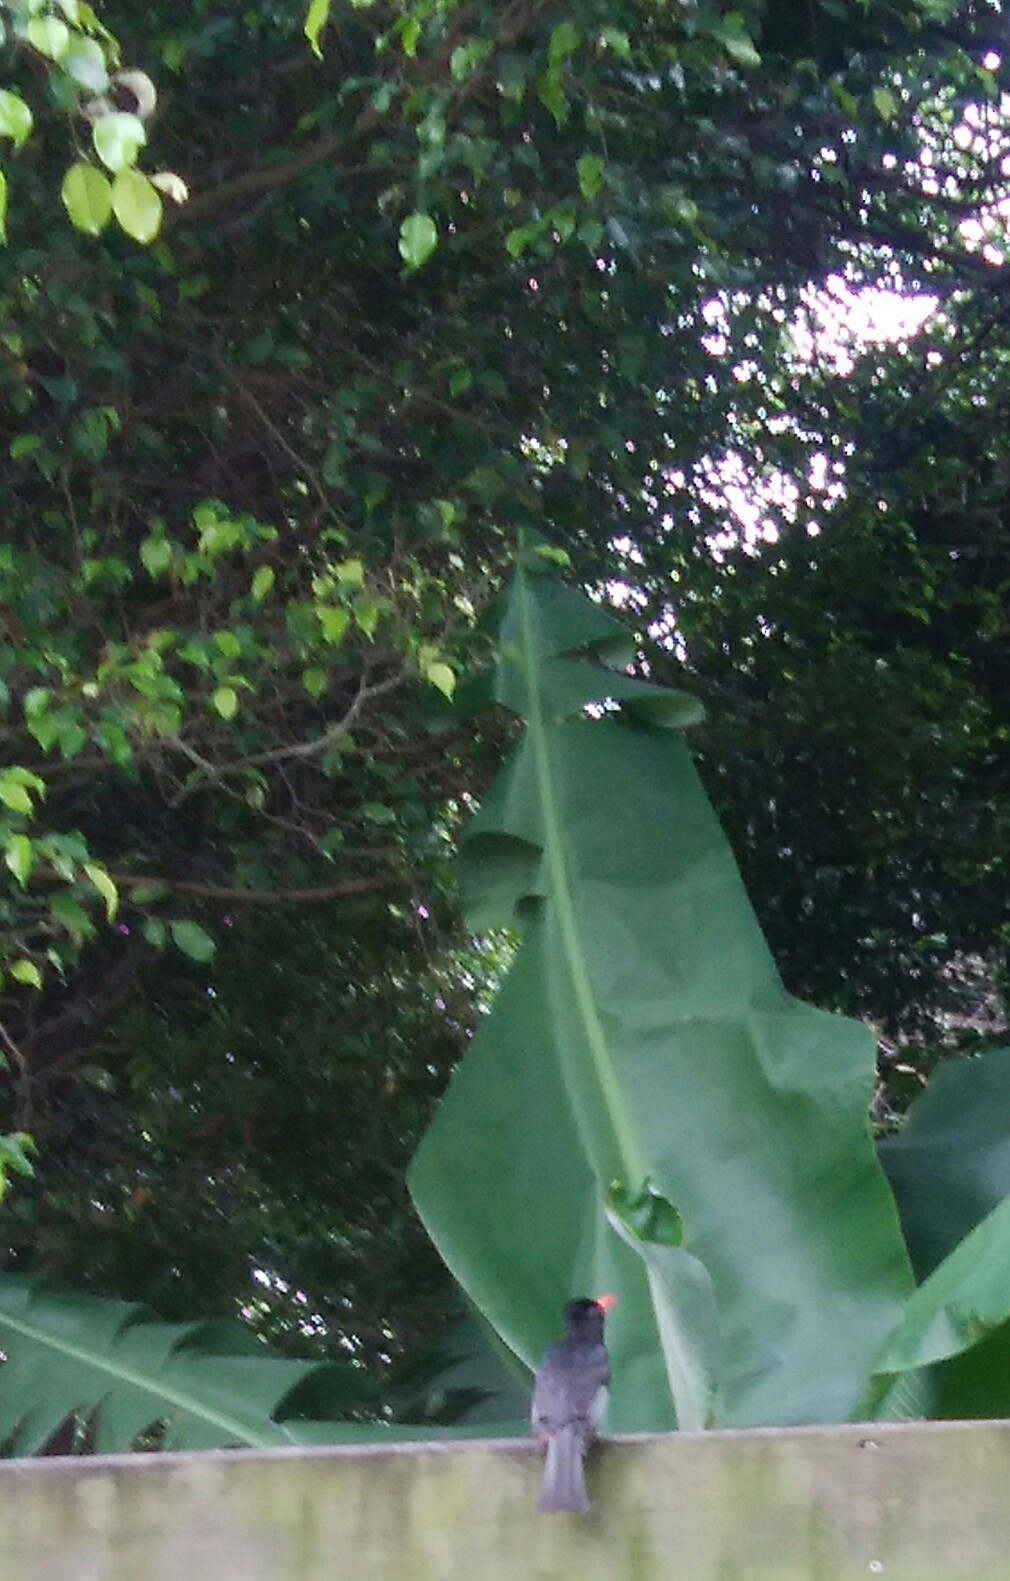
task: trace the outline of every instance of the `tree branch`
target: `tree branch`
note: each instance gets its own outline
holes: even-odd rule
[[[196,897],[239,904],[299,904],[324,902],[358,895],[383,892],[397,887],[394,876],[341,879],[327,885],[313,885],[270,890],[257,890],[236,886],[174,879],[163,876],[141,875],[110,872],[110,876],[120,889],[159,885],[176,892],[189,894]]]

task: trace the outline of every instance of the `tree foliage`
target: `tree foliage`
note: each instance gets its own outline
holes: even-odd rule
[[[1005,347],[999,13],[984,4],[658,6],[653,1],[108,5],[100,23],[123,41],[119,54],[84,7],[26,6],[23,18],[60,19],[104,49],[105,75],[122,61],[157,85],[157,111],[135,128],[78,113],[86,85],[23,34],[5,55],[5,89],[32,110],[31,136],[4,141],[11,189],[0,330],[0,444],[8,461],[0,548],[0,1037],[8,1061],[3,1125],[12,1168],[20,1135],[39,1141],[38,1185],[9,1199],[7,1239],[20,1268],[41,1263],[103,1294],[152,1300],[173,1318],[232,1304],[262,1329],[306,1349],[346,1340],[378,1365],[440,1324],[433,1266],[394,1183],[472,1021],[482,971],[462,960],[445,860],[467,805],[490,784],[510,728],[461,683],[487,656],[479,614],[500,585],[521,530],[567,553],[578,581],[621,606],[645,638],[650,675],[692,689],[708,704],[700,761],[790,991],[869,1018],[887,1032],[884,1115],[904,1101],[959,1016],[996,1021],[1006,965]],[[191,195],[149,223],[80,229],[60,219],[69,144],[83,195],[164,160]],[[881,284],[937,305],[924,329],[895,345],[802,332],[861,286]],[[355,1081],[342,1096],[331,1029],[345,1026]],[[300,1141],[346,1119],[331,1177],[323,1143]],[[323,1328],[305,1334],[291,1292],[310,1292]],[[251,1264],[277,1275],[272,1295],[250,1300]],[[408,1317],[410,1289],[432,1297],[423,1325]],[[385,1290],[372,1273],[403,1233]]]

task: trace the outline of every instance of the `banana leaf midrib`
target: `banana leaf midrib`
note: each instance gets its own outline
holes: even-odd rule
[[[526,577],[520,579],[520,607],[522,626],[521,654],[529,709],[528,726],[533,747],[536,779],[543,822],[544,847],[551,876],[551,898],[556,912],[563,949],[570,970],[575,999],[586,1036],[586,1042],[603,1099],[604,1108],[610,1119],[627,1186],[637,1186],[646,1179],[631,1120],[620,1096],[620,1087],[596,1008],[590,977],[579,941],[579,932],[564,853],[562,821],[557,805],[550,762],[546,722],[537,674],[532,614]]]

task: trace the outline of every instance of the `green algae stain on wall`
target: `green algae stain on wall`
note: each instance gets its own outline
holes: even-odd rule
[[[329,1450],[7,1462],[0,1465],[0,1578],[4,1581],[874,1581],[1008,1581],[1010,1562],[1010,1424],[976,1423],[674,1435],[599,1445],[588,1473],[595,1508],[590,1518],[541,1516],[535,1508],[541,1465],[536,1446],[518,1443],[402,1446],[377,1451]]]

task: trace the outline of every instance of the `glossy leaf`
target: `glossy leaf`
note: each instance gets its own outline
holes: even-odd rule
[[[142,121],[134,114],[123,111],[117,111],[102,116],[93,123],[92,138],[96,153],[110,172],[119,173],[133,166],[140,150],[146,142],[146,132]]]
[[[27,30],[27,38],[32,47],[41,54],[54,60],[59,60],[66,52],[71,40],[70,30],[61,19],[51,16],[38,15],[31,18]]]
[[[9,138],[17,148],[22,147],[30,135],[33,124],[33,116],[30,107],[17,93],[4,89],[0,89],[0,136]]]
[[[14,834],[7,840],[4,857],[5,864],[22,888],[27,884],[31,871],[34,853],[31,839],[23,834]]]
[[[161,198],[149,178],[140,171],[133,168],[122,168],[115,177],[112,186],[112,209],[122,229],[135,240],[143,244],[151,242],[160,230],[163,208]]]
[[[304,32],[314,53],[318,59],[322,59],[322,51],[320,41],[321,34],[328,20],[331,7],[331,0],[310,0],[304,23]]]
[[[107,223],[112,213],[112,188],[106,176],[94,166],[82,161],[70,166],[64,178],[61,193],[63,203],[75,228],[87,234],[98,235]]]
[[[118,910],[119,898],[117,886],[105,868],[100,864],[86,861],[83,865],[85,874],[104,901],[108,921],[113,920]]]
[[[77,84],[95,94],[102,93],[108,88],[109,78],[105,55],[101,45],[94,39],[78,36],[73,41],[61,59],[61,66]]]
[[[222,719],[229,720],[235,717],[239,707],[239,699],[236,690],[230,686],[221,686],[215,690],[212,696],[212,703],[215,710]]]
[[[0,802],[13,811],[30,816],[34,810],[34,804],[28,789],[21,779],[9,770],[0,772]]]
[[[424,264],[438,245],[438,233],[434,222],[428,214],[416,212],[404,219],[400,227],[399,244],[399,253],[410,270],[416,270]]]

